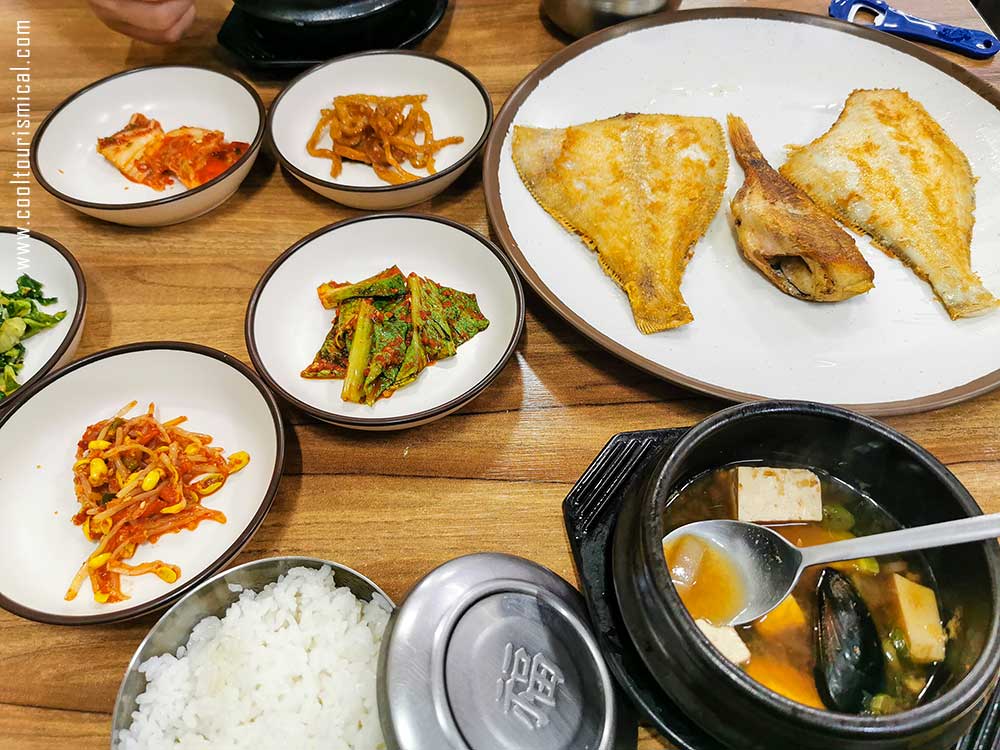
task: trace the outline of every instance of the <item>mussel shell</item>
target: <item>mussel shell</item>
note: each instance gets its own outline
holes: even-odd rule
[[[885,678],[884,656],[876,625],[866,604],[847,577],[834,569],[825,569],[821,576],[818,589],[818,616],[815,678],[818,691],[825,705],[830,709],[847,713],[858,713],[863,710],[865,697],[881,692]]]

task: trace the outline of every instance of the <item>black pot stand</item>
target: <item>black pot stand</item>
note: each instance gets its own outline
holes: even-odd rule
[[[563,503],[564,521],[594,632],[610,670],[621,688],[645,720],[661,734],[683,750],[728,750],[726,746],[710,736],[664,693],[644,662],[626,629],[619,607],[612,569],[613,540],[622,510],[634,495],[645,491],[647,482],[659,459],[677,443],[688,429],[680,428],[622,433],[612,438],[569,493]],[[1000,694],[998,690],[972,732],[959,743],[956,750],[995,750],[1000,744]],[[623,518],[623,523],[634,523],[634,519]]]
[[[664,453],[672,448],[687,429],[668,429],[618,434],[608,443],[567,496],[563,505],[565,523],[593,629],[612,673],[622,689],[646,720],[661,734],[683,750],[725,750],[723,746],[707,734],[664,694],[633,644],[620,614],[613,577],[611,557],[614,534],[620,512],[628,497],[644,490],[648,476]]]

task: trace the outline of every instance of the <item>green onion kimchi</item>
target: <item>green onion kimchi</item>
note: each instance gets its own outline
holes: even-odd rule
[[[393,266],[367,279],[354,283],[327,282],[317,288],[319,299],[325,308],[335,310],[332,326],[314,359],[300,374],[307,379],[343,379],[342,397],[345,401],[370,405],[414,381],[427,366],[456,354],[457,348],[488,327],[489,322],[480,309],[475,295],[440,285],[432,280],[412,273],[405,277],[398,267]]]

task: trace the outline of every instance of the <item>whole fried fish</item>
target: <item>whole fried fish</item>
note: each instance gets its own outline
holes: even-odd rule
[[[990,311],[1000,304],[971,269],[970,255],[975,203],[974,180],[968,159],[918,101],[898,89],[855,90],[848,98],[843,112],[828,132],[813,142],[792,152],[781,173],[802,189],[824,209],[851,226],[870,235],[876,244],[908,265],[921,278],[928,282],[953,319],[978,315]]]
[[[778,289],[793,297],[822,302],[840,301],[868,291],[873,287],[874,273],[859,251],[853,239],[804,193],[775,171],[760,152],[745,122],[731,113],[727,120],[729,134],[736,157],[746,174],[744,183],[732,200],[730,206],[735,222],[737,239],[744,256]]]
[[[627,293],[638,330],[646,334],[678,327],[694,319],[681,294],[681,280],[694,246],[706,230],[720,205],[729,163],[721,126],[712,118],[665,115],[624,115],[560,129],[515,126],[513,138],[513,159],[525,186],[545,210],[597,253],[601,266]]]

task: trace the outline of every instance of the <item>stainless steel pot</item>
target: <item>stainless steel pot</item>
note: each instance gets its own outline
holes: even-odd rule
[[[542,0],[542,5],[546,14],[556,25],[573,36],[580,37],[605,27],[627,20],[657,12],[677,9],[681,0]]]

